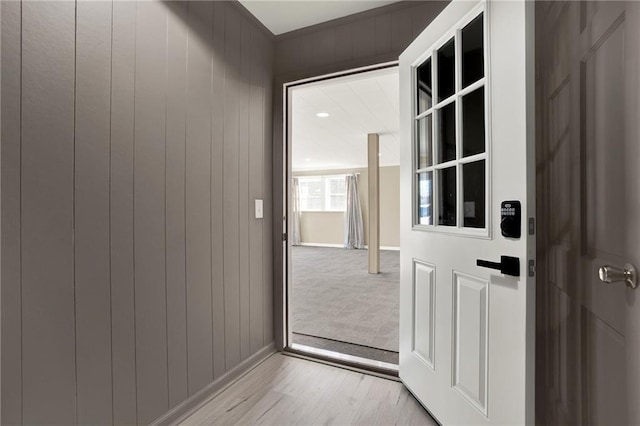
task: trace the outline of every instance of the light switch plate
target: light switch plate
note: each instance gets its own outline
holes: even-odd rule
[[[256,219],[260,219],[263,218],[263,200],[261,199],[256,199],[255,202],[255,217]]]

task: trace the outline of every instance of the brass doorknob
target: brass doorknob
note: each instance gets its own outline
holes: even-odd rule
[[[607,265],[600,267],[598,272],[600,280],[606,283],[625,282],[628,287],[634,289],[637,287],[637,273],[635,268],[630,264],[626,264],[623,269]]]

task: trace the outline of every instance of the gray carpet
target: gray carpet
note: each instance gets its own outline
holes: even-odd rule
[[[371,274],[367,272],[368,250],[350,250],[335,248],[297,246],[292,248],[292,292],[290,304],[293,332],[352,343],[397,352],[399,347],[399,251],[380,251],[381,274]]]

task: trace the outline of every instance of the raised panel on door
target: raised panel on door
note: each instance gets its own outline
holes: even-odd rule
[[[486,416],[487,412],[487,387],[488,347],[489,283],[483,280],[460,273],[454,271],[453,344],[453,387]]]
[[[625,311],[621,308],[627,304],[625,285],[607,285],[598,280],[598,268],[606,264],[621,266],[632,259],[627,248],[630,237],[627,228],[631,219],[625,206],[630,202],[628,172],[624,165],[629,149],[629,140],[626,136],[626,126],[631,118],[626,111],[627,104],[626,69],[626,25],[624,9],[614,4],[587,8],[582,36],[583,55],[580,65],[580,125],[582,197],[581,202],[582,257],[581,272],[586,285],[583,300],[582,336],[583,342],[582,373],[584,380],[582,399],[582,421],[599,423],[605,421],[620,424],[628,422],[629,405],[634,403],[624,396],[627,363],[625,361]]]
[[[582,365],[583,388],[586,392],[583,396],[583,416],[582,420],[584,424],[606,424],[617,425],[628,424],[627,409],[628,399],[623,396],[627,380],[631,380],[625,372],[625,337],[617,330],[584,308],[582,314],[581,328],[583,342]]]
[[[413,310],[413,315],[412,352],[431,368],[435,369],[434,351],[435,339],[435,270],[432,265],[414,259],[413,284],[414,303]]]

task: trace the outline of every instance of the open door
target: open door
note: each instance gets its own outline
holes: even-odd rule
[[[453,1],[400,56],[401,207],[400,377],[405,384],[441,424],[534,424],[535,258],[535,160],[534,147],[533,2],[517,1],[475,2]]]

